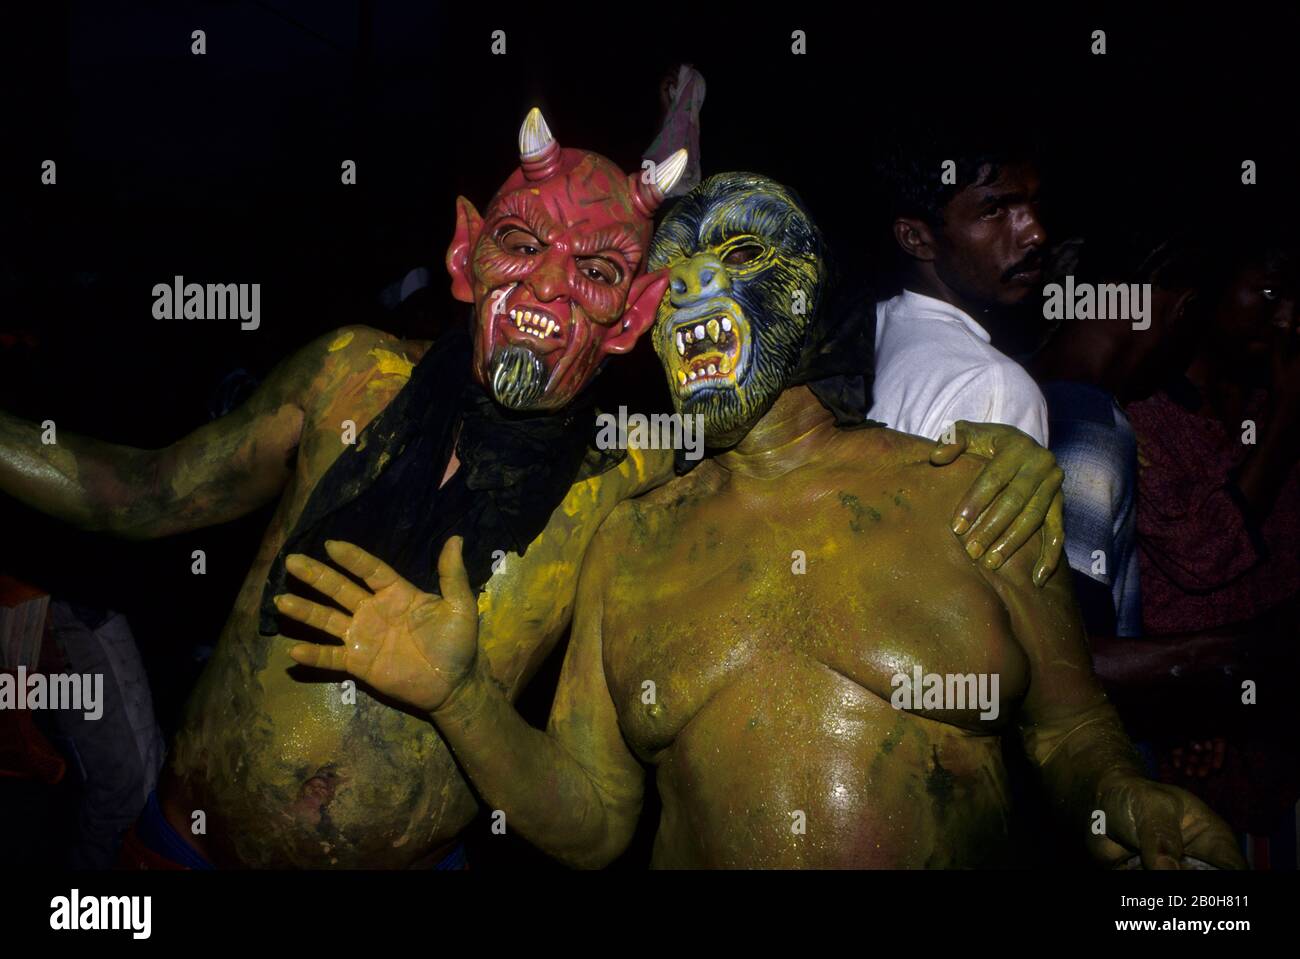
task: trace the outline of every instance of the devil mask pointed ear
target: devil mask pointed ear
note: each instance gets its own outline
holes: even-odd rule
[[[451,278],[451,291],[454,298],[463,302],[474,302],[473,287],[472,256],[482,228],[482,218],[469,200],[462,196],[457,198],[457,220],[453,238],[446,255],[446,266]]]
[[[603,341],[602,348],[606,353],[622,354],[630,351],[639,339],[654,323],[659,305],[665,295],[670,279],[668,269],[663,269],[655,272],[638,276],[630,286],[625,309],[621,321],[615,324]]]
[[[654,165],[652,175],[647,175],[650,171],[640,174],[634,173],[627,176],[635,207],[644,216],[651,219],[667,194],[682,176],[686,169],[688,157],[688,151],[682,147],[664,161]]]

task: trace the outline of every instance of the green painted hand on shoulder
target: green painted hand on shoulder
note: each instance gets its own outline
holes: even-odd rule
[[[1060,491],[1064,475],[1053,455],[1020,430],[1003,424],[955,422],[953,436],[941,438],[931,453],[930,462],[939,467],[953,462],[964,452],[990,460],[957,506],[952,522],[953,532],[962,538],[967,553],[990,569],[997,569],[1042,527],[1044,535],[1033,577],[1035,584],[1041,587],[1057,569],[1064,547],[1063,497]]]

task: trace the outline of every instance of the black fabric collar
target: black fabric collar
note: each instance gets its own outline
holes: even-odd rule
[[[461,466],[454,480],[463,483],[475,501],[475,507],[452,531],[465,537],[465,561],[472,585],[479,590],[490,576],[494,553],[498,550],[524,555],[529,544],[543,531],[550,517],[579,476],[585,458],[594,439],[596,410],[589,390],[563,410],[547,414],[521,414],[499,407],[472,378],[461,395],[460,432],[456,447]]]
[[[401,391],[338,458],[316,484],[294,528],[272,564],[262,596],[258,631],[269,636],[280,631],[272,597],[288,588],[284,557],[297,551],[324,560],[326,539],[347,540],[378,556],[421,589],[437,593],[436,560],[448,535],[465,536],[465,560],[473,588],[480,589],[490,576],[496,551],[525,553],[577,477],[595,429],[594,402],[587,396],[554,415],[519,415],[498,407],[471,377],[472,342],[465,329],[457,328],[434,341]],[[462,465],[446,487],[438,487],[449,463],[458,424],[461,430],[454,446]]]

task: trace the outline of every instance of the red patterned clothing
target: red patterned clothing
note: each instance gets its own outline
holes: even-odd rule
[[[1147,634],[1197,632],[1251,619],[1300,592],[1300,469],[1294,466],[1262,528],[1252,527],[1233,478],[1254,447],[1242,443],[1243,430],[1227,430],[1218,420],[1192,412],[1200,406],[1200,396],[1190,382],[1182,380],[1146,400],[1128,405],[1127,412],[1137,435],[1139,468],[1138,539],[1144,629]],[[1262,407],[1262,392],[1251,408]]]

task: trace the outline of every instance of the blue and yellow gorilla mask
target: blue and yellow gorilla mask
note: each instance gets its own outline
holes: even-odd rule
[[[735,444],[755,424],[806,363],[812,325],[822,301],[828,271],[823,238],[796,195],[774,180],[752,173],[722,173],[706,179],[671,210],[652,239],[648,260],[649,270],[668,269],[671,283],[659,307],[653,337],[678,414],[703,414],[707,445],[718,449]]]

